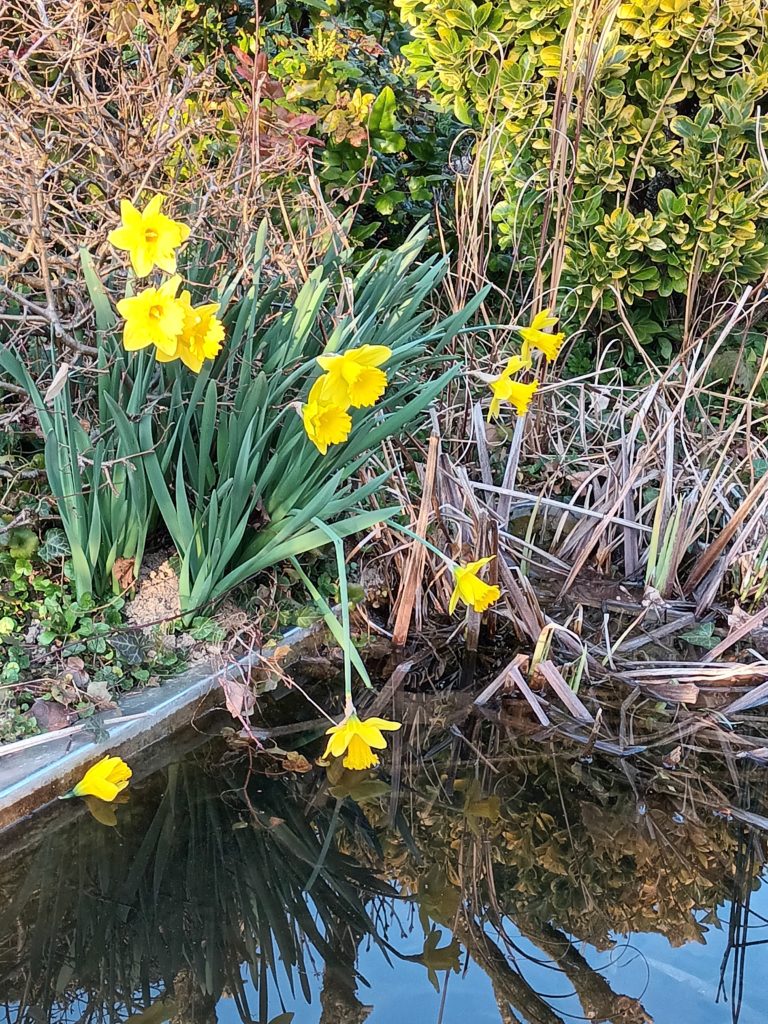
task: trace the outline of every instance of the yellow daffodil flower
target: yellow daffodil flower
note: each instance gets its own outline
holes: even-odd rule
[[[386,748],[386,741],[382,735],[382,731],[395,731],[401,729],[401,723],[374,717],[366,720],[360,720],[354,710],[338,724],[326,731],[330,737],[323,758],[344,756],[343,766],[353,770],[363,770],[374,766],[379,763],[379,758],[372,750]]]
[[[455,586],[449,602],[449,613],[453,614],[460,600],[477,612],[483,612],[500,598],[501,594],[499,586],[489,585],[478,577],[478,572],[496,556],[489,556],[465,565],[455,565],[453,571]]]
[[[547,330],[558,322],[558,317],[551,315],[551,310],[547,309],[538,313],[534,318],[529,327],[518,328],[523,340],[522,358],[530,361],[530,350],[534,348],[542,352],[549,361],[554,361],[558,356],[566,335],[562,333],[552,334]]]
[[[157,358],[159,362],[169,362],[178,358],[195,373],[199,373],[205,360],[214,359],[221,349],[224,336],[224,327],[216,315],[220,307],[219,303],[211,303],[192,307],[190,293],[184,290],[179,299],[184,308],[184,319],[181,334],[178,339],[176,352],[172,355],[167,354],[158,349]]]
[[[317,357],[317,361],[323,370],[327,371],[327,381],[325,387],[327,401],[346,409],[350,406],[360,408],[373,406],[385,391],[388,382],[387,373],[377,368],[392,356],[392,350],[386,346],[378,345],[364,345],[339,354],[325,355]]]
[[[178,342],[183,330],[186,316],[185,303],[176,294],[181,281],[180,276],[174,276],[157,288],[150,287],[135,296],[122,299],[117,304],[118,313],[125,319],[123,342],[126,351],[134,351],[152,344],[165,356],[172,358],[177,357]]]
[[[505,373],[489,383],[493,393],[493,398],[490,405],[488,416],[489,421],[498,415],[502,401],[508,402],[514,406],[518,415],[524,415],[527,411],[534,394],[538,388],[538,381],[535,380],[528,384],[511,380]]]
[[[157,195],[152,198],[143,211],[137,210],[130,201],[125,199],[121,201],[121,211],[122,225],[109,233],[108,238],[112,245],[121,250],[128,251],[133,269],[138,277],[145,277],[156,267],[172,274],[176,272],[176,259],[175,250],[189,237],[190,229],[185,225],[175,221],[160,212],[165,196]]]
[[[347,440],[352,427],[352,422],[346,408],[329,401],[326,391],[328,375],[323,375],[315,383],[310,391],[307,402],[302,409],[302,416],[306,434],[323,456],[327,453],[329,445],[341,443]]]
[[[72,796],[83,797],[94,797],[107,803],[113,802],[121,791],[127,787],[132,774],[131,768],[119,757],[107,755],[89,769],[72,791]]]

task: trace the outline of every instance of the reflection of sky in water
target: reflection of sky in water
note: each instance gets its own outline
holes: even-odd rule
[[[614,950],[600,953],[588,946],[577,947],[584,957],[601,972],[615,992],[639,998],[656,1024],[730,1024],[732,1017],[730,1001],[730,970],[726,983],[727,1001],[716,1002],[722,957],[727,943],[727,908],[721,910],[722,929],[708,928],[706,945],[690,943],[675,950],[662,935],[640,934],[619,942]],[[440,974],[441,993],[437,993],[428,981],[426,969],[419,964],[396,962],[390,965],[379,949],[365,942],[361,945],[358,969],[371,987],[358,983],[358,999],[374,1008],[365,1024],[498,1024],[500,1017],[489,978],[472,962],[465,973],[450,975],[444,998],[445,974]],[[565,975],[534,962],[543,958],[540,949],[515,933],[510,935],[518,948],[533,959],[520,958],[520,966],[528,983],[543,995],[563,1021],[584,1020],[581,1008]],[[744,994],[739,1024],[764,1024],[768,1019],[768,992],[764,984],[768,974],[768,945],[755,944],[747,952]],[[307,1006],[300,998],[293,1002],[287,989],[282,992],[288,1010],[295,1012],[294,1024],[318,1024],[320,977],[312,979],[313,1004]],[[750,941],[768,940],[768,929],[755,914],[768,918],[768,885],[752,895]],[[392,942],[402,954],[421,953],[423,936],[417,922],[414,935]],[[217,1013],[221,1024],[240,1024],[234,1002],[222,999]],[[270,993],[270,1012],[275,1016],[281,1011],[275,988]],[[252,1007],[259,1003],[251,988]]]

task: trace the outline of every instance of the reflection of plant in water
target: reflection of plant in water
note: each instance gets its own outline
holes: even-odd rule
[[[99,1019],[106,1009],[134,1013],[151,1004],[163,990],[173,995],[180,1020],[211,1021],[214,1004],[227,989],[244,1020],[267,1020],[267,976],[279,983],[280,963],[293,993],[297,986],[308,996],[311,950],[331,963],[349,933],[359,938],[374,931],[364,903],[373,895],[387,891],[373,875],[330,847],[317,868],[328,815],[320,808],[311,813],[279,783],[256,778],[242,799],[242,781],[233,776],[212,778],[188,763],[169,770],[166,790],[121,808],[119,829],[106,829],[85,815],[44,841],[29,857],[7,862],[0,877],[0,983],[5,1000],[22,1001],[19,1020],[31,1005],[44,1017],[58,1018],[74,1006],[86,1021]],[[250,1009],[239,965],[248,963],[260,1006]],[[221,799],[221,786],[233,788]],[[312,876],[311,896],[305,891]]]
[[[642,806],[622,774],[584,767],[577,759],[518,742],[515,757],[493,762],[494,774],[479,765],[487,787],[485,796],[477,776],[458,778],[453,799],[439,783],[435,765],[403,767],[409,813],[400,830],[385,827],[389,804],[375,800],[365,803],[365,814],[380,836],[387,876],[396,879],[406,892],[417,894],[425,935],[433,922],[449,928],[493,981],[503,1020],[511,1010],[528,1020],[549,1024],[562,1020],[530,986],[514,966],[514,944],[507,933],[509,924],[536,946],[568,977],[589,1019],[641,1023],[650,1019],[638,999],[616,994],[573,945],[584,941],[602,950],[613,947],[612,934],[653,931],[665,935],[673,946],[703,938],[702,911],[711,914],[732,895],[735,839],[724,821],[708,816],[702,820],[677,816],[672,801],[660,794],[648,796]],[[370,857],[368,846],[350,839],[357,857]]]
[[[601,949],[610,946],[609,934],[652,931],[666,935],[673,945],[700,939],[704,930],[693,912],[702,908],[713,910],[727,897],[726,883],[732,876],[735,839],[722,819],[674,818],[674,808],[661,797],[647,797],[647,807],[641,809],[622,775],[585,769],[577,759],[560,756],[556,762],[548,751],[533,747],[501,763],[499,776],[490,776],[493,795],[483,797],[477,781],[457,781],[462,799],[451,801],[425,779],[410,778],[414,811],[408,823],[422,857],[455,886],[462,885],[461,863],[474,839],[482,855],[473,868],[474,883],[493,874],[500,907],[543,921],[555,921],[567,931]],[[391,831],[383,843],[388,868],[410,890],[417,891],[425,874],[411,856],[411,844]],[[366,813],[376,822],[376,805],[366,805]]]
[[[714,910],[730,896],[735,841],[723,820],[674,820],[670,798],[648,793],[643,814],[625,777],[596,764],[588,768],[562,751],[556,760],[542,748],[519,739],[514,758],[480,760],[472,772],[435,761],[401,763],[404,798],[393,815],[391,792],[384,780],[332,764],[327,782],[310,774],[293,783],[250,775],[228,766],[214,778],[190,762],[172,768],[138,790],[120,812],[118,828],[105,829],[83,814],[31,852],[0,865],[0,982],[5,998],[52,1020],[74,1012],[84,1023],[141,1013],[141,1021],[214,1022],[216,1000],[227,991],[244,1020],[269,1021],[268,987],[286,977],[291,993],[309,994],[314,952],[324,961],[320,1024],[363,1024],[372,1010],[357,997],[355,968],[359,943],[369,935],[399,958],[387,936],[402,932],[395,907],[377,898],[391,892],[378,878],[389,878],[416,901],[424,938],[423,952],[401,958],[423,964],[433,985],[460,966],[462,949],[489,975],[503,1021],[562,1024],[563,1018],[527,980],[517,935],[528,940],[568,978],[588,1019],[624,1024],[647,1024],[649,1017],[638,999],[616,993],[576,946],[585,941],[606,950],[614,932],[656,931],[677,943],[703,936],[697,912]],[[247,965],[260,1005],[251,1007],[241,965]],[[446,785],[445,769],[458,775],[452,796]]]

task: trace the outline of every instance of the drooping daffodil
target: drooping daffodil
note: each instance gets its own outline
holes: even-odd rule
[[[455,581],[455,585],[449,603],[449,613],[453,614],[460,600],[475,611],[479,613],[483,612],[500,598],[501,592],[498,586],[489,584],[479,578],[479,571],[492,561],[495,556],[488,556],[464,565],[454,565],[452,571]]]
[[[94,797],[107,803],[113,802],[120,793],[127,787],[132,776],[132,770],[120,757],[107,755],[100,761],[90,767],[79,783],[75,786],[70,795],[77,797]]]
[[[540,383],[536,379],[528,384],[513,380],[504,373],[489,382],[493,395],[488,414],[489,421],[499,415],[501,403],[505,401],[513,405],[518,415],[524,415],[527,411]]]
[[[128,251],[133,269],[138,277],[145,277],[156,267],[173,275],[176,271],[176,250],[190,235],[189,227],[162,214],[161,209],[165,196],[157,194],[151,199],[143,211],[138,210],[128,199],[121,200],[121,226],[110,232],[107,238],[116,249]]]
[[[159,352],[170,359],[176,358],[179,338],[183,331],[186,314],[185,303],[176,295],[182,278],[176,274],[158,287],[148,287],[135,296],[124,298],[117,303],[117,310],[124,319],[123,344],[127,351],[135,351],[154,344]]]
[[[329,445],[345,442],[351,432],[352,421],[345,407],[331,401],[326,390],[327,374],[319,378],[311,388],[307,402],[302,409],[302,417],[305,430],[308,437],[322,455],[326,455]]]
[[[530,362],[530,349],[536,349],[542,352],[549,361],[554,361],[558,356],[566,335],[562,332],[554,334],[549,333],[549,328],[553,327],[558,321],[558,317],[552,315],[551,310],[546,309],[539,312],[528,327],[519,328],[519,332],[523,339],[522,358]]]
[[[392,351],[389,347],[381,345],[364,345],[338,354],[328,354],[317,357],[317,361],[327,376],[324,388],[327,401],[345,409],[349,407],[360,408],[373,406],[386,390],[388,380],[386,372],[378,368],[391,357]]]
[[[343,766],[353,770],[364,770],[379,764],[379,758],[373,751],[386,748],[386,741],[382,735],[383,731],[395,731],[401,729],[401,723],[375,717],[364,720],[360,719],[352,707],[341,722],[326,731],[330,737],[323,758],[344,756]]]

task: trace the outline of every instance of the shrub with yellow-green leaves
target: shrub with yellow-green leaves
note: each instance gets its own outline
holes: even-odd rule
[[[759,108],[768,90],[768,6],[761,0],[645,0],[635,3],[593,3],[565,0],[395,0],[414,40],[404,48],[421,84],[465,122],[499,129],[491,160],[504,197],[495,210],[500,245],[513,251],[523,272],[533,270],[541,252],[542,226],[552,242],[555,220],[546,221],[547,206],[573,182],[561,287],[574,290],[582,307],[615,308],[617,293],[625,304],[686,292],[692,270],[705,281],[755,282],[768,269],[768,172],[761,158],[763,131]],[[552,152],[566,124],[565,174],[552,171]],[[568,103],[565,119],[558,104]]]

